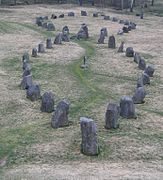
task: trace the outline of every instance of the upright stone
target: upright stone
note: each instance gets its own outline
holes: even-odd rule
[[[69,35],[69,30],[68,26],[64,26],[62,30],[62,41],[67,42],[71,41],[70,40]]]
[[[104,14],[104,20],[110,20],[111,19],[110,16],[105,16]]]
[[[135,23],[131,22],[130,22],[130,25],[131,29],[136,29],[136,25],[137,26]]]
[[[140,58],[138,65],[139,69],[144,70],[146,67],[146,63],[144,59]]]
[[[146,84],[150,84],[150,79],[149,75],[144,72],[143,71],[142,76],[143,84],[146,85]]]
[[[37,50],[38,49],[34,48],[32,50],[32,57],[37,57]]]
[[[54,111],[54,94],[51,92],[46,92],[42,95],[41,110],[42,112],[46,112],[50,113]]]
[[[22,62],[24,62],[24,61],[29,63],[29,53],[27,52],[25,52],[22,57]]]
[[[101,29],[101,33],[102,33],[106,36],[104,37],[108,37],[108,31],[106,27],[105,27]]]
[[[52,126],[53,128],[57,128],[67,126],[69,125],[68,116],[69,110],[69,106],[70,106],[68,101],[67,100],[63,100],[58,103],[60,104],[58,104],[56,109],[52,116]]]
[[[125,118],[129,118],[127,119],[132,118],[136,118],[135,112],[135,108],[132,98],[129,96],[123,96],[120,101],[120,116],[124,117]]]
[[[134,57],[134,62],[138,64],[139,64],[139,62],[141,58],[139,54],[140,53],[135,52]]]
[[[149,77],[153,77],[154,72],[155,70],[153,65],[148,65],[145,69],[145,71],[144,71]]]
[[[122,29],[119,29],[117,33],[117,35],[123,35],[123,33],[124,33]]]
[[[119,24],[124,24],[124,20],[119,20]]]
[[[93,17],[98,17],[98,13],[96,11],[94,14],[93,12]]]
[[[43,22],[42,25],[43,28],[47,29],[48,25],[48,23],[47,22]]]
[[[121,53],[124,52],[124,41],[122,41],[120,45],[120,47],[119,47],[117,52]]]
[[[133,99],[134,104],[140,104],[144,103],[144,99],[146,95],[145,88],[144,87],[140,87],[136,89],[135,92],[135,93],[132,99]]]
[[[22,78],[23,77],[30,75],[31,75],[31,70],[29,69],[25,69],[23,72]]]
[[[46,41],[46,48],[48,49],[52,49],[52,42],[51,38],[48,38]]]
[[[128,27],[124,26],[122,29],[124,33],[128,33],[129,32]]]
[[[73,17],[75,16],[75,13],[73,12],[68,12],[68,16]]]
[[[87,12],[82,10],[81,12],[81,16],[87,16]]]
[[[142,87],[144,86],[143,79],[142,75],[141,77],[138,78],[137,83],[137,88]]]
[[[42,43],[38,44],[38,52],[40,53],[44,53],[45,51],[44,45],[45,44]]]
[[[62,33],[60,33],[55,37],[54,44],[62,44]]]
[[[114,17],[112,19],[113,22],[118,22],[118,18]]]
[[[23,88],[24,90],[29,88],[29,87],[33,85],[32,79],[32,75],[26,75],[28,76],[24,76],[22,80],[20,85],[22,90]]]
[[[93,120],[91,119],[89,119],[85,117],[81,117],[80,120],[81,131],[82,137],[81,147],[81,151],[84,155],[93,156],[98,155],[99,153],[99,149],[97,133],[97,126]]]
[[[134,51],[132,47],[128,47],[126,50],[126,56],[129,57],[134,57]]]
[[[104,44],[105,36],[105,35],[102,31],[100,34],[100,38],[98,40],[98,44]]]
[[[55,31],[55,27],[53,23],[51,22],[50,21],[47,25],[47,30],[50,31]]]
[[[39,99],[41,97],[40,93],[40,89],[39,85],[34,85],[30,86],[27,90],[26,93],[27,98],[31,100],[31,101],[35,101]]]
[[[59,15],[59,18],[64,18],[64,14],[60,14],[62,15]]]
[[[109,48],[115,49],[116,47],[115,37],[114,36],[110,36],[109,38],[108,45]]]
[[[105,128],[108,129],[115,129],[119,127],[118,121],[119,113],[119,106],[117,104],[113,103],[109,103],[108,108],[107,106],[107,110],[105,114]]]

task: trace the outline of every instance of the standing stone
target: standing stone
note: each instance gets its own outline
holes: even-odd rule
[[[27,52],[25,52],[22,57],[22,62],[24,62],[24,61],[29,63],[29,53]]]
[[[43,22],[42,27],[46,29],[47,29],[48,25],[48,23],[47,22]]]
[[[128,26],[130,23],[130,21],[126,20],[124,21],[124,25]]]
[[[38,44],[38,52],[40,53],[44,53],[45,51],[44,45],[45,44],[42,43]]]
[[[41,111],[43,112],[47,112],[50,113],[54,111],[54,94],[51,92],[45,92],[42,97],[41,107]]]
[[[115,37],[114,36],[110,36],[109,39],[108,43],[108,47],[114,49],[116,48]]]
[[[51,22],[50,21],[47,25],[47,31],[55,31],[55,27],[53,23]]]
[[[85,39],[89,38],[88,28],[86,24],[82,24],[82,26],[78,33],[77,34],[77,39]]]
[[[81,16],[87,16],[87,12],[82,10],[81,12]]]
[[[124,41],[122,41],[120,45],[120,47],[119,47],[117,52],[121,52],[120,53],[124,52]]]
[[[46,41],[46,47],[47,49],[51,49],[52,47],[52,42],[51,38],[48,38]]]
[[[54,14],[52,14],[51,17],[51,19],[57,19],[57,16]]]
[[[119,24],[124,24],[124,20],[119,20]]]
[[[62,44],[62,33],[60,33],[55,37],[54,44]]]
[[[32,50],[32,57],[37,57],[37,50],[38,49],[34,48]]]
[[[130,22],[130,25],[131,29],[136,29],[136,25],[137,26],[135,23],[131,22]]]
[[[118,18],[114,17],[112,19],[113,22],[118,22]]]
[[[145,69],[145,71],[144,71],[149,77],[153,77],[154,72],[155,70],[153,65],[148,65]]]
[[[105,116],[105,128],[108,129],[114,129],[119,127],[118,121],[119,113],[119,107],[118,105],[113,103],[109,103],[108,108],[107,106],[107,110]]]
[[[137,88],[145,86],[144,85],[143,80],[142,76],[138,78],[137,83]]]
[[[136,89],[135,92],[135,93],[132,99],[133,99],[134,104],[140,104],[144,103],[144,99],[146,95],[145,88],[144,87],[140,87]]]
[[[150,84],[150,79],[149,75],[144,72],[143,71],[142,76],[143,84],[146,85],[146,84]]]
[[[101,29],[101,33],[102,33],[106,36],[104,37],[108,37],[108,31],[106,27],[105,27]]]
[[[110,20],[111,19],[110,16],[104,16],[104,20]]]
[[[128,47],[126,50],[126,56],[129,57],[134,57],[134,51],[132,47]]]
[[[143,7],[140,14],[140,19],[143,19],[144,17]]]
[[[25,69],[23,72],[22,78],[23,77],[27,76],[31,74],[31,70],[29,69]]]
[[[124,33],[122,29],[119,29],[117,33],[117,35],[123,35],[123,33]]]
[[[23,70],[31,70],[31,67],[29,63],[27,62],[23,62]]]
[[[22,90],[23,88],[24,90],[29,88],[29,87],[33,85],[32,79],[32,75],[27,75],[29,76],[24,76],[22,80],[20,85]]]
[[[83,61],[83,63],[80,67],[83,69],[85,69],[89,67],[86,56],[84,56]]]
[[[69,110],[69,106],[70,106],[68,101],[67,100],[63,100],[58,103],[60,104],[58,104],[56,109],[52,116],[52,126],[53,128],[57,128],[67,126],[69,125],[68,116]]]
[[[105,35],[102,31],[100,34],[100,38],[98,40],[99,45],[100,44],[104,44],[105,36]]]
[[[122,29],[124,33],[128,33],[129,32],[128,27],[124,26]]]
[[[94,14],[93,12],[93,17],[98,17],[98,13],[96,11]]]
[[[89,119],[85,117],[81,117],[80,120],[81,131],[82,137],[81,148],[81,152],[85,155],[91,156],[98,155],[99,153],[99,148],[97,134],[97,126],[93,120],[91,119]]]
[[[146,63],[144,59],[140,58],[138,65],[139,69],[144,70],[146,67]]]
[[[40,93],[40,89],[39,85],[34,85],[30,86],[27,90],[26,93],[27,98],[31,100],[31,101],[35,101],[39,99],[41,97]]]
[[[69,35],[69,30],[68,26],[64,26],[62,30],[62,41],[67,42],[71,41],[70,40]]]
[[[68,16],[73,17],[75,16],[75,13],[73,12],[68,12]]]
[[[131,118],[135,118],[136,117],[135,112],[135,108],[132,98],[129,96],[123,96],[120,101],[120,116],[124,117],[125,118],[129,118],[127,119]]]
[[[135,51],[134,58],[134,62],[138,64],[139,64],[139,62],[141,58],[138,52],[137,54]]]
[[[59,18],[64,18],[64,14],[60,14],[62,15],[59,15]]]
[[[43,17],[39,16],[41,17],[37,17],[36,19],[36,23],[38,26],[42,26],[43,21]]]

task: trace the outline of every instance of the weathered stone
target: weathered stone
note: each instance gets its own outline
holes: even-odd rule
[[[25,69],[23,72],[22,78],[23,77],[27,76],[31,74],[31,70]]]
[[[104,44],[105,36],[105,34],[101,32],[100,34],[100,38],[98,40],[99,45],[100,44]]]
[[[32,57],[37,57],[37,50],[38,49],[34,48],[32,50]]]
[[[129,57],[134,57],[134,51],[132,47],[128,47],[126,50],[126,56]]]
[[[55,27],[53,23],[51,22],[50,21],[47,25],[47,31],[55,31]]]
[[[137,54],[135,51],[134,58],[134,62],[138,64],[141,58],[138,52]]]
[[[37,17],[36,19],[36,23],[38,26],[42,26],[44,18],[43,20],[43,17],[39,16],[41,17]]]
[[[96,11],[94,14],[93,12],[93,17],[98,17],[98,13]]]
[[[86,24],[82,24],[82,26],[78,33],[77,34],[77,39],[85,39],[89,38],[88,28]]]
[[[69,34],[69,30],[68,26],[64,26],[62,29],[62,33],[65,34]]]
[[[124,24],[124,20],[119,20],[120,25],[121,24]]]
[[[130,31],[132,30],[132,29],[130,25],[127,27],[129,32]]]
[[[82,10],[81,12],[81,16],[87,16],[87,12]]]
[[[138,78],[137,83],[137,88],[142,87],[144,86],[143,81],[143,80],[142,76]]]
[[[23,62],[23,70],[31,70],[31,67],[29,62]]]
[[[127,119],[132,118],[136,118],[135,112],[135,108],[132,98],[129,96],[123,96],[120,101],[120,116],[124,117],[125,118],[129,118]]]
[[[24,62],[24,61],[29,63],[29,53],[27,52],[25,52],[22,57],[22,62]]]
[[[45,44],[42,43],[38,44],[38,52],[40,53],[44,53],[45,51],[44,45]]]
[[[110,36],[109,39],[108,43],[108,47],[111,48],[115,49],[116,47],[115,37],[114,36]]]
[[[58,104],[56,109],[52,116],[52,126],[53,128],[57,128],[67,126],[69,125],[68,116],[69,110],[69,106],[70,106],[68,101],[67,100],[63,100],[58,103],[60,104]]]
[[[51,49],[52,47],[52,42],[51,38],[48,38],[46,41],[46,47],[47,49]]]
[[[110,16],[104,16],[104,20],[110,20],[111,19]]]
[[[146,67],[146,63],[144,59],[140,58],[138,65],[139,69],[144,70]]]
[[[144,99],[146,95],[145,88],[144,87],[140,87],[136,89],[135,92],[135,93],[132,99],[133,99],[134,104],[140,104],[144,103]]]
[[[146,84],[150,84],[150,79],[149,75],[143,72],[142,75],[143,84],[146,85]]]
[[[120,109],[118,105],[114,103],[109,103],[107,109],[106,113],[105,114],[105,128],[108,129],[114,129],[119,127],[118,120],[119,115],[119,111]]]
[[[101,33],[102,33],[106,36],[104,37],[108,37],[108,31],[106,27],[105,27],[101,29]]]
[[[118,18],[114,17],[112,19],[113,22],[118,22]]]
[[[62,15],[59,15],[59,18],[64,18],[64,14],[60,14]]]
[[[52,14],[51,17],[51,19],[57,19],[57,16],[54,14]]]
[[[117,33],[117,35],[123,35],[123,30],[121,29],[119,29]]]
[[[47,29],[48,25],[48,23],[47,22],[43,22],[42,25],[43,28]]]
[[[144,19],[144,15],[143,10],[140,14],[140,19]]]
[[[54,44],[62,44],[62,33],[60,33],[55,37]]]
[[[62,30],[62,41],[67,42],[71,41],[70,40],[69,35],[69,30],[68,26],[64,26]]]
[[[129,32],[128,27],[124,26],[122,29],[124,33],[128,33]]]
[[[54,94],[51,92],[46,92],[42,95],[41,110],[42,112],[46,112],[50,113],[54,111]]]
[[[97,126],[93,120],[91,119],[89,119],[85,117],[81,117],[80,120],[81,131],[82,137],[81,148],[81,152],[85,155],[91,156],[98,155],[99,153],[99,149],[97,133]]]
[[[145,70],[144,72],[150,77],[154,77],[153,76],[155,70],[153,65],[148,65]]]
[[[89,67],[86,56],[84,56],[83,63],[80,67],[83,69],[85,69]]]
[[[75,15],[75,13],[73,12],[68,12],[68,16],[74,17]]]
[[[122,41],[120,45],[120,47],[119,47],[117,52],[124,52],[124,41]]]
[[[31,101],[35,101],[39,99],[41,97],[40,93],[40,89],[39,85],[33,85],[29,87],[26,92],[27,98],[31,100]]]
[[[130,21],[126,20],[124,21],[124,25],[128,26],[130,23]]]
[[[29,87],[33,85],[32,79],[32,75],[27,75],[29,76],[24,76],[22,80],[20,85],[22,90],[23,88],[24,90],[29,88]]]

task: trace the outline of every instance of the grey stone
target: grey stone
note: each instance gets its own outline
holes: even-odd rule
[[[131,29],[136,29],[136,25],[137,26],[134,22],[130,22],[130,25]]]
[[[25,52],[22,57],[22,62],[24,62],[24,61],[29,63],[29,53],[27,52]]]
[[[53,128],[57,128],[67,126],[69,125],[68,116],[69,110],[69,106],[70,106],[68,101],[67,100],[63,100],[58,103],[60,104],[58,104],[56,109],[52,116],[52,126]]]
[[[45,51],[44,45],[45,44],[42,43],[38,44],[38,52],[40,53],[44,53]]]
[[[38,26],[42,26],[44,19],[44,18],[40,16],[41,17],[36,17],[36,23]]]
[[[143,71],[142,76],[143,84],[146,85],[146,84],[150,84],[150,79],[149,75],[144,72]]]
[[[23,70],[31,70],[30,62],[29,64],[28,62],[23,62]]]
[[[124,24],[124,20],[119,20],[119,24]]]
[[[100,38],[98,40],[99,45],[100,44],[104,44],[105,36],[105,34],[101,32],[100,34]]]
[[[60,14],[62,15],[59,15],[59,18],[64,18],[64,14]]]
[[[91,119],[89,119],[85,117],[81,117],[80,120],[81,131],[82,137],[81,148],[81,152],[85,155],[91,156],[98,155],[99,153],[99,149],[97,133],[98,133],[97,130],[97,126],[93,120]]]
[[[93,17],[98,17],[98,13],[96,11],[94,14],[93,12]]]
[[[110,48],[115,49],[116,47],[115,37],[113,35],[109,37],[108,46]]]
[[[119,127],[118,121],[119,113],[120,109],[118,105],[114,103],[109,103],[107,109],[106,113],[105,114],[105,128],[108,129],[114,129]]]
[[[87,12],[82,10],[81,12],[81,16],[87,16]]]
[[[54,14],[52,14],[51,17],[51,19],[57,19],[57,16]]]
[[[22,90],[23,88],[24,90],[29,88],[29,87],[33,85],[32,79],[32,75],[26,75],[28,76],[24,76],[22,80],[20,85]]]
[[[46,41],[46,48],[48,49],[52,49],[52,39],[50,38],[49,37]]]
[[[27,90],[26,93],[27,98],[31,100],[31,101],[35,101],[39,99],[41,97],[40,93],[40,89],[39,85],[34,85],[30,86]]]
[[[123,30],[121,29],[119,29],[117,33],[117,35],[123,35]]]
[[[138,65],[139,69],[144,70],[146,67],[146,63],[144,59],[140,58]]]
[[[62,33],[60,33],[55,37],[54,44],[62,44]]]
[[[68,12],[68,16],[74,17],[75,15],[75,13],[73,12]]]
[[[134,51],[132,47],[128,47],[126,50],[126,56],[129,57],[134,57]]]
[[[71,41],[70,40],[69,35],[69,30],[68,26],[64,26],[62,30],[62,41],[67,42]]]
[[[124,52],[124,41],[122,41],[120,45],[120,47],[119,47],[117,52],[121,52],[120,53]]]
[[[124,33],[128,33],[129,32],[128,27],[124,26],[122,29]]]
[[[144,87],[140,87],[136,89],[135,92],[135,93],[132,99],[133,99],[134,104],[140,104],[144,103],[144,99],[146,95],[145,88]]]
[[[82,26],[78,33],[77,34],[77,39],[85,39],[89,38],[88,28],[86,24],[82,24]]]
[[[47,25],[47,31],[55,31],[55,27],[53,23],[51,22],[50,21]]]
[[[118,18],[114,17],[112,19],[113,22],[118,22]]]
[[[104,20],[110,20],[111,19],[110,16],[104,16]]]
[[[47,22],[43,22],[42,25],[43,28],[47,29],[48,27],[48,23]]]
[[[23,77],[27,76],[31,74],[31,70],[29,69],[30,70],[26,69],[23,71],[23,73],[22,77]]]
[[[37,57],[37,50],[38,49],[34,48],[32,50],[32,57]]]
[[[155,71],[154,66],[150,64],[151,65],[149,65],[146,67],[144,72],[150,77],[153,77],[154,71]]]
[[[83,63],[80,67],[83,69],[85,69],[89,67],[86,56],[84,56]]]
[[[120,101],[120,116],[124,117],[125,118],[129,118],[127,119],[132,118],[136,118],[135,112],[135,108],[132,98],[129,96],[123,96]]]
[[[108,37],[108,31],[106,27],[105,27],[101,29],[101,33],[102,33],[106,36],[104,37]]]
[[[135,52],[134,57],[134,62],[138,64],[141,58],[139,54],[140,53]]]
[[[51,92],[46,92],[42,95],[41,110],[42,112],[46,112],[50,113],[54,111],[54,94]]]
[[[137,88],[145,86],[144,85],[143,80],[142,76],[138,78],[137,83]]]

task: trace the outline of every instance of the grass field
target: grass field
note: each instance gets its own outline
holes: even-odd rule
[[[0,179],[82,179],[163,179],[163,122],[163,58],[162,43],[163,39],[162,18],[146,12],[143,21],[133,15],[125,15],[109,9],[89,8],[84,8],[68,5],[31,5],[27,6],[18,6],[0,9],[0,94]],[[68,25],[70,33],[74,34],[78,32],[82,23],[88,24],[90,38],[86,41],[81,40],[59,45],[53,45],[53,49],[49,50],[35,58],[30,57],[32,68],[33,81],[41,85],[41,94],[48,90],[52,90],[55,95],[55,106],[61,99],[65,98],[69,100],[71,104],[69,118],[71,125],[65,128],[55,129],[51,128],[51,118],[52,114],[40,113],[40,101],[32,102],[26,99],[25,91],[21,90],[19,86],[22,78],[22,65],[21,58],[23,53],[27,51],[31,54],[32,48],[37,47],[38,43],[45,42],[47,37],[52,37],[54,40],[55,35],[60,32],[63,26]],[[153,78],[151,78],[151,85],[146,86],[147,95],[144,104],[136,106],[137,119],[128,119],[119,118],[120,128],[116,130],[105,130],[104,126],[104,122],[106,107],[109,102],[119,102],[122,95],[132,95],[136,86],[136,81],[138,76],[141,72],[134,62],[132,58],[127,58],[124,53],[120,54],[116,50],[108,49],[106,40],[104,45],[97,44],[97,40],[102,27],[107,27],[110,35],[114,34],[116,38],[117,48],[122,40],[125,41],[125,47],[131,46],[145,58],[146,62],[154,64],[156,70]],[[101,152],[98,157],[89,157],[85,156],[80,153],[80,147],[81,137],[79,120],[80,116],[87,116],[93,118],[98,125],[100,150]],[[93,18],[91,14],[95,11],[102,11],[111,16],[131,20],[137,23],[137,29],[129,33],[122,36],[117,36],[116,32],[123,26],[117,23],[102,20],[103,17]],[[58,14],[74,11],[76,15],[75,18],[66,16],[62,19],[53,20],[57,30],[53,32],[48,32],[40,28],[35,25],[35,18],[38,16],[50,15],[53,13]],[[89,69],[84,71],[79,67],[82,63],[84,54],[88,57]],[[88,11],[88,17],[80,17],[80,9],[84,9]]]

